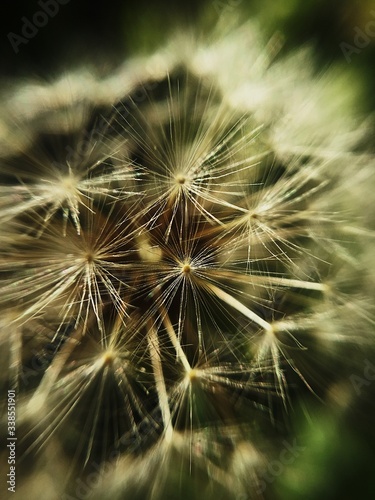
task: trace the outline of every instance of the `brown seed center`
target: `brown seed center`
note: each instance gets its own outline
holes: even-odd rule
[[[185,184],[187,179],[186,178],[184,175],[180,174],[178,175],[177,175],[175,179],[177,184],[183,185]]]
[[[190,273],[191,269],[191,266],[188,264],[184,264],[182,268],[182,272],[186,274]]]

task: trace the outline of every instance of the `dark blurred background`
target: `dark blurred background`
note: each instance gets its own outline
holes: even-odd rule
[[[9,32],[22,36],[23,16],[32,21],[36,12],[43,10],[41,4],[54,4],[56,0],[3,0],[1,7],[0,23],[1,69],[2,74],[15,75],[27,72],[49,72],[84,59],[118,61],[135,50],[153,48],[178,25],[195,24],[204,17],[206,23],[214,22],[219,14],[236,10],[245,18],[259,13],[266,32],[271,35],[277,28],[287,35],[287,46],[292,47],[312,39],[316,42],[318,54],[325,60],[345,59],[340,45],[343,41],[352,45],[355,34],[354,28],[364,29],[368,22],[375,19],[375,0],[161,0],[115,0],[104,2],[91,2],[87,0],[62,0],[65,4],[59,4],[59,12],[53,17],[49,17],[48,21],[27,44],[21,42],[16,55],[8,38]],[[367,46],[353,56],[351,64],[361,67],[367,66],[367,72],[374,77],[375,31],[372,27],[374,35]]]
[[[0,26],[0,76],[10,77],[35,75],[50,78],[54,75],[84,63],[93,63],[109,70],[121,62],[125,57],[140,51],[148,51],[153,49],[179,27],[199,24],[202,30],[211,28],[219,16],[235,11],[244,19],[257,14],[268,37],[278,30],[286,35],[286,50],[310,41],[315,43],[317,57],[321,65],[336,61],[349,65],[364,83],[366,106],[375,109],[375,21],[372,27],[367,24],[375,20],[375,0],[169,0],[115,0],[104,2],[91,2],[87,0],[61,0],[66,4],[58,4],[58,13],[49,17],[45,26],[38,28],[36,34],[28,40],[22,35],[26,19],[32,22],[36,12],[43,11],[41,4],[52,6],[56,0],[4,0],[1,5]],[[358,29],[365,30],[367,26],[374,34],[361,41],[363,46],[359,48],[353,43]],[[43,16],[38,18],[43,25]],[[350,46],[356,51],[352,53]]]
[[[86,62],[101,64],[116,64],[135,51],[148,49],[157,45],[177,23],[186,24],[194,24],[199,16],[201,2],[197,0],[186,2],[159,0],[152,2],[144,0],[129,1],[113,0],[105,2],[90,2],[86,0],[63,0],[66,4],[58,4],[59,12],[53,17],[49,17],[47,24],[39,29],[37,33],[26,43],[20,42],[18,46],[20,52],[16,54],[9,39],[10,33],[21,35],[25,17],[31,22],[36,12],[43,11],[41,4],[56,4],[55,0],[5,0],[1,5],[2,12],[0,19],[1,66],[0,70],[3,75],[26,75],[32,73],[43,75],[62,70]]]
[[[317,68],[323,68],[334,62],[348,68],[355,86],[361,81],[362,92],[360,102],[361,110],[368,113],[375,111],[375,0],[144,0],[95,2],[72,0],[58,5],[59,11],[27,41],[16,37],[23,36],[24,18],[32,22],[35,13],[42,10],[41,4],[55,5],[54,0],[2,0],[0,20],[0,78],[8,82],[21,77],[40,77],[50,79],[62,72],[84,64],[95,64],[109,71],[129,56],[141,52],[150,52],[166,39],[171,32],[190,25],[199,26],[203,32],[213,26],[219,15],[237,11],[243,20],[257,14],[267,38],[278,30],[286,37],[285,52],[311,41],[315,44]],[[358,404],[358,408],[344,417],[331,411],[329,407],[322,407],[312,424],[304,426],[305,416],[295,416],[297,424],[307,436],[308,451],[272,485],[272,497],[284,500],[325,500],[368,499],[375,498],[374,474],[375,470],[374,405],[375,387],[369,387],[366,395]],[[371,33],[356,39],[358,32]],[[15,54],[14,45],[20,50]]]

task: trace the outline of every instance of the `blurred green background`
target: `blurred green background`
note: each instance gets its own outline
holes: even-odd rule
[[[151,51],[168,38],[169,34],[187,26],[198,26],[202,33],[214,26],[219,16],[236,10],[242,20],[257,15],[267,39],[278,30],[285,35],[286,42],[283,50],[287,51],[312,41],[316,49],[316,68],[321,69],[335,62],[347,68],[357,89],[359,81],[363,90],[359,100],[359,112],[371,113],[375,110],[375,0],[176,0],[142,0],[98,2],[71,0],[59,7],[59,11],[27,44],[21,43],[17,55],[9,40],[9,33],[21,35],[24,15],[30,21],[45,0],[18,1],[6,0],[1,4],[0,30],[1,65],[0,76],[7,80],[20,77],[40,77],[50,79],[62,72],[83,64],[98,64],[109,71],[132,54]],[[283,500],[322,500],[375,499],[375,448],[374,417],[375,381],[364,389],[354,408],[340,412],[327,405],[316,404],[307,411],[297,410],[292,414],[296,427],[307,447],[295,463],[288,466],[266,489],[265,497]],[[374,33],[361,41],[362,47],[355,46],[355,37],[359,30]],[[306,420],[306,414],[314,415]]]
[[[94,59],[98,56],[110,55],[119,61],[123,55],[148,43],[153,46],[179,23],[183,25],[196,23],[204,12],[205,17],[213,21],[218,14],[236,10],[244,17],[259,14],[265,29],[270,35],[276,28],[287,33],[289,46],[303,43],[311,39],[316,39],[318,52],[325,59],[337,59],[343,57],[340,42],[352,43],[355,34],[353,30],[356,26],[363,29],[369,21],[375,18],[370,12],[375,9],[375,0],[192,0],[187,1],[177,0],[139,0],[100,2],[94,3],[87,0],[64,0],[67,5],[59,5],[59,11],[38,33],[27,45],[22,45],[19,54],[15,55],[7,37],[8,33],[20,34],[23,25],[22,16],[31,19],[35,13],[41,9],[41,4],[50,0],[6,0],[1,4],[2,12],[0,18],[2,57],[2,71],[11,73],[22,71],[23,67],[40,69],[57,67],[70,56]],[[374,36],[369,45],[353,62],[361,67],[374,58]]]
[[[4,0],[0,17],[0,41],[1,55],[0,76],[44,76],[48,78],[64,70],[87,62],[101,65],[109,70],[134,52],[152,50],[176,30],[191,25],[200,26],[202,31],[211,29],[219,15],[226,15],[231,12],[238,12],[241,19],[258,15],[267,37],[280,30],[286,36],[285,50],[313,41],[320,64],[328,64],[334,61],[348,65],[365,84],[365,105],[375,110],[375,94],[373,90],[375,84],[375,27],[370,28],[374,35],[369,37],[365,47],[358,49],[353,42],[357,28],[364,31],[370,21],[375,21],[375,0],[154,0],[116,0],[94,3],[87,0],[60,0],[68,3],[59,6],[59,12],[26,43],[20,43],[17,55],[9,40],[9,34],[21,35],[25,17],[31,21],[35,13],[42,10],[41,4],[55,0]],[[351,45],[357,50],[350,55],[350,47],[343,48],[342,43]],[[343,51],[352,59],[348,64]]]
[[[21,34],[24,16],[31,21],[36,12],[41,10],[41,4],[52,0],[3,0],[0,19],[1,73],[9,75],[24,74],[28,72],[48,74],[81,61],[88,61],[115,64],[134,51],[154,48],[178,26],[195,25],[204,18],[203,26],[209,29],[209,23],[214,24],[218,15],[236,11],[245,19],[249,16],[259,15],[266,34],[271,36],[277,29],[286,34],[288,48],[315,40],[318,55],[322,61],[345,60],[340,43],[352,44],[356,27],[364,29],[371,20],[375,20],[375,0],[154,0],[116,0],[94,3],[87,0],[60,0],[68,3],[59,6],[59,12],[25,44],[20,44],[19,54],[15,54],[8,37],[9,33]],[[375,53],[375,29],[371,28],[374,34],[366,47],[353,55],[351,64],[362,70],[371,81],[375,81],[374,57]]]

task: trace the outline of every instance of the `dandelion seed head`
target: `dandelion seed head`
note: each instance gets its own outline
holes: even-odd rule
[[[363,186],[373,182],[368,153],[362,154],[358,139],[364,134],[353,126],[353,117],[347,109],[349,94],[339,95],[333,72],[316,76],[308,61],[310,48],[285,56],[280,51],[282,40],[278,35],[264,45],[253,23],[238,28],[218,26],[218,34],[203,42],[183,37],[151,57],[136,58],[102,79],[84,71],[73,75],[71,95],[62,78],[51,85],[36,84],[19,89],[10,100],[19,107],[30,99],[23,126],[4,122],[1,143],[22,131],[30,131],[2,150],[0,161],[0,269],[1,345],[11,358],[0,381],[16,380],[21,390],[27,426],[25,455],[41,456],[55,441],[62,445],[64,458],[71,463],[69,478],[84,480],[92,463],[108,464],[114,451],[120,458],[109,473],[104,496],[158,498],[178,497],[187,483],[201,495],[200,481],[224,498],[249,494],[258,487],[270,450],[288,429],[282,427],[301,393],[310,400],[334,401],[331,388],[339,386],[345,356],[370,343],[373,315],[369,298],[373,286],[372,255],[363,249],[373,231],[361,224]],[[35,361],[42,363],[33,380],[25,377]]]

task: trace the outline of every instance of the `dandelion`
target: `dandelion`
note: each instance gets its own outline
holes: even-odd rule
[[[119,138],[115,140],[104,134],[108,124],[103,121],[94,123],[93,129],[80,136],[71,123],[73,119],[66,110],[60,124],[65,133],[58,136],[49,122],[51,117],[46,116],[43,129],[39,130],[36,139],[32,134],[27,142],[2,161],[1,171],[7,182],[1,186],[0,196],[1,218],[3,222],[25,214],[36,214],[41,217],[40,226],[42,230],[57,213],[63,216],[62,233],[66,234],[67,221],[70,217],[79,235],[81,229],[80,210],[89,206],[93,199],[97,199],[101,195],[107,197],[113,195],[116,200],[138,192],[134,190],[139,174],[132,165],[127,163],[123,155],[126,140]],[[87,110],[82,110],[81,115],[88,115]],[[18,133],[22,133],[22,126],[18,125]]]
[[[251,25],[226,34],[210,44],[187,45],[179,58],[167,47],[163,64],[149,76],[141,71],[138,84],[126,85],[120,94],[122,72],[114,76],[113,86],[106,91],[106,80],[89,83],[98,93],[75,114],[88,132],[84,148],[78,147],[83,135],[69,117],[69,101],[29,119],[30,135],[1,156],[0,219],[3,224],[0,259],[2,324],[0,342],[12,354],[3,379],[16,380],[21,394],[20,419],[24,457],[42,457],[50,447],[58,446],[69,471],[62,494],[73,496],[77,479],[85,484],[93,464],[98,467],[105,486],[89,486],[91,497],[178,498],[184,491],[189,498],[262,498],[259,485],[269,457],[288,431],[287,414],[301,397],[324,400],[343,372],[342,361],[351,346],[361,347],[371,343],[372,314],[366,297],[373,284],[373,275],[365,276],[366,242],[374,233],[359,221],[356,213],[363,186],[373,182],[369,153],[361,152],[350,112],[341,123],[342,107],[323,110],[332,91],[332,73],[319,79],[305,69],[299,82],[299,62],[305,51],[274,62],[276,48],[272,43],[258,53],[258,41],[249,53],[254,62],[229,80],[217,55],[238,70],[245,64],[238,41],[259,40]],[[326,136],[327,117],[334,116],[339,128]],[[355,190],[348,195],[348,172]],[[38,370],[28,371],[35,361],[42,361]],[[39,88],[50,97],[52,89]]]
[[[120,294],[120,289],[131,287],[131,279],[121,278],[131,266],[132,258],[126,263],[122,256],[135,254],[133,233],[141,231],[138,227],[132,230],[124,221],[122,230],[112,224],[112,220],[103,218],[103,214],[97,214],[89,207],[86,213],[85,227],[82,234],[77,234],[71,225],[66,236],[62,241],[60,229],[54,226],[45,230],[41,236],[27,235],[21,232],[13,242],[13,253],[5,256],[2,268],[7,271],[8,277],[4,279],[2,301],[10,307],[22,303],[23,311],[19,319],[45,313],[50,308],[60,307],[59,316],[63,324],[73,318],[76,325],[83,319],[86,325],[90,311],[94,312],[97,322],[102,326],[101,313],[106,302],[111,301],[123,314],[127,315],[127,306],[124,295]],[[109,212],[115,209],[115,205],[110,205]],[[124,236],[124,229],[129,229]]]

